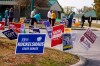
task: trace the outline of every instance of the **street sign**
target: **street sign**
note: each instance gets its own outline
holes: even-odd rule
[[[11,40],[16,39],[17,39],[17,34],[11,29],[7,30],[2,32],[7,38]]]
[[[43,54],[44,52],[44,46],[46,34],[19,34],[18,39],[16,46],[16,54]]]

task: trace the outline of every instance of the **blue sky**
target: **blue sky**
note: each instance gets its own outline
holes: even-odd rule
[[[87,6],[92,7],[91,3],[92,5],[94,1],[95,0],[58,0],[59,4],[63,7],[68,6],[73,6],[79,9],[83,7],[83,6]]]

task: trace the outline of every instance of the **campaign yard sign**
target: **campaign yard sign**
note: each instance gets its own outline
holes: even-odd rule
[[[84,34],[82,36],[80,40],[80,43],[88,50],[90,47],[91,49],[91,46],[95,41],[97,37],[92,31],[89,27]]]
[[[9,23],[9,29],[13,29],[16,33],[21,33],[24,28],[23,29],[23,24],[17,23]]]
[[[17,34],[11,29],[1,32],[9,39],[12,40],[17,39]]]
[[[16,46],[16,54],[43,54],[44,52],[44,46],[46,34],[19,34],[18,39]]]
[[[40,29],[38,28],[33,28],[33,33],[40,33]]]
[[[48,21],[44,21],[44,25],[47,31],[49,38],[51,38],[51,35],[52,31],[50,26],[50,22]]]
[[[68,50],[72,48],[73,48],[72,36],[69,32],[68,34],[63,34],[63,40],[62,38],[63,46],[63,51]]]
[[[30,23],[31,20],[30,19],[26,19],[25,18],[24,23]]]
[[[73,43],[73,45],[76,39],[76,33],[71,33],[71,38]]]
[[[5,28],[5,22],[0,22],[0,30],[4,30]]]
[[[29,33],[33,33],[33,28],[36,28],[33,26],[29,26]]]
[[[64,24],[66,27],[66,21],[64,20],[62,20],[61,19],[60,24]]]
[[[52,32],[51,45],[51,47],[61,44],[62,44],[62,36],[64,32],[64,25],[62,23],[61,25],[55,26],[51,29],[54,30]]]
[[[64,33],[71,33],[72,31],[72,29],[70,28],[64,28]]]

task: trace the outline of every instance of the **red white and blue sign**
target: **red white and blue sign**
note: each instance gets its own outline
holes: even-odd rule
[[[19,34],[18,39],[16,46],[16,54],[43,54],[44,52],[44,46],[46,34]]]
[[[12,40],[17,39],[17,34],[11,29],[1,32],[9,39]]]

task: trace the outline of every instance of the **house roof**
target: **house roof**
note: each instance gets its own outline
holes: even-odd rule
[[[88,16],[95,17],[96,17],[96,12],[93,10],[87,12],[83,15],[86,17],[90,17]]]
[[[49,0],[50,9],[56,11],[62,11],[62,8],[57,0]]]
[[[97,13],[93,10],[91,10],[85,13],[84,14],[85,17],[89,17],[89,16],[93,17],[97,17],[96,14]],[[75,17],[82,17],[82,14],[75,14]]]
[[[49,5],[51,6],[58,0],[49,0]]]

